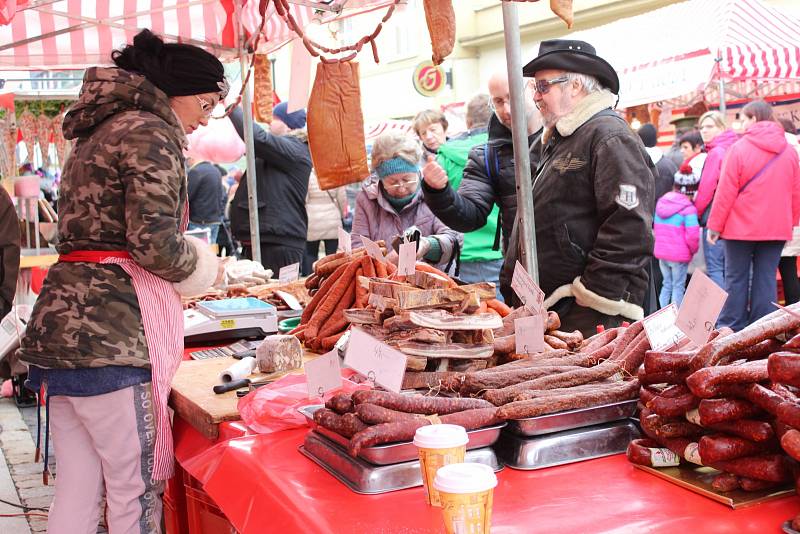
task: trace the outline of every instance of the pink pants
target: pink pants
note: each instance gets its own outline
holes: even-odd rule
[[[55,496],[49,512],[48,534],[96,534],[101,513],[102,496],[105,490],[108,513],[108,531],[114,534],[148,534],[161,532],[163,482],[155,482],[151,479],[155,438],[155,424],[150,383],[133,386],[107,394],[86,397],[55,396],[50,398],[50,419],[57,463]]]

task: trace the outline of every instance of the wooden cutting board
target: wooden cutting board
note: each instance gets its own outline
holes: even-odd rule
[[[215,394],[211,388],[220,383],[219,374],[237,361],[232,357],[195,360],[182,361],[173,380],[170,405],[178,415],[190,424],[203,435],[212,440],[217,440],[219,433],[218,425],[222,422],[240,420],[237,407],[238,401],[235,390],[221,394]],[[268,377],[276,379],[288,373],[267,375],[262,373],[254,373],[249,378],[254,381]],[[317,354],[305,352],[304,361],[316,358]],[[302,369],[295,372],[301,373]]]

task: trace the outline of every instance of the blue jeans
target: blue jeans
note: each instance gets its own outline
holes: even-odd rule
[[[679,308],[685,293],[687,272],[689,264],[687,263],[659,260],[660,269],[663,276],[663,281],[659,299],[659,303],[662,308],[671,303],[675,303]]]
[[[705,258],[707,275],[721,288],[725,288],[725,252],[724,241],[720,239],[713,245],[709,244],[707,240],[707,228],[703,226],[702,239],[703,253]]]
[[[190,222],[188,224],[187,230],[197,230],[208,229],[210,232],[210,244],[216,244],[221,223],[211,224],[198,224]]]
[[[772,303],[777,301],[777,291],[776,274],[784,241],[748,241],[726,240],[724,244],[726,261],[725,286],[728,296],[718,320],[718,327],[728,326],[736,332],[774,310]]]
[[[496,287],[496,298],[502,302],[504,301],[499,289],[499,277],[501,268],[504,260],[502,258],[496,260],[472,262],[461,262],[458,278],[464,282],[468,283],[487,282],[493,282]]]

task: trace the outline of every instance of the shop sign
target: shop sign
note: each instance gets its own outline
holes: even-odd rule
[[[412,80],[415,90],[423,96],[428,97],[434,96],[444,88],[446,81],[446,75],[444,70],[439,66],[434,65],[431,61],[424,61],[417,65],[414,71]]]

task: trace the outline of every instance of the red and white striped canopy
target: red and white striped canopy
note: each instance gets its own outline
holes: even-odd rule
[[[599,55],[609,61],[619,73],[621,85],[619,106],[624,107],[673,98],[697,91],[720,77],[728,81],[755,80],[764,81],[800,78],[800,21],[758,0],[689,0],[634,17],[623,19],[601,27],[571,34],[569,38],[581,39],[595,46]]]
[[[143,28],[149,28],[169,41],[178,41],[202,46],[224,58],[233,58],[237,53],[239,19],[247,32],[254,33],[260,25],[259,0],[0,0],[0,70],[55,69],[81,68],[92,65],[109,63],[112,50],[132,41],[133,36]],[[293,16],[300,26],[306,26],[315,16],[324,21],[356,15],[390,4],[393,0],[334,0],[348,9],[333,14],[328,10],[316,12],[315,5],[329,9],[333,3],[319,0],[305,0],[291,6]],[[275,13],[271,2],[266,14],[261,51],[271,51],[296,36]],[[10,24],[1,24],[10,19]]]

